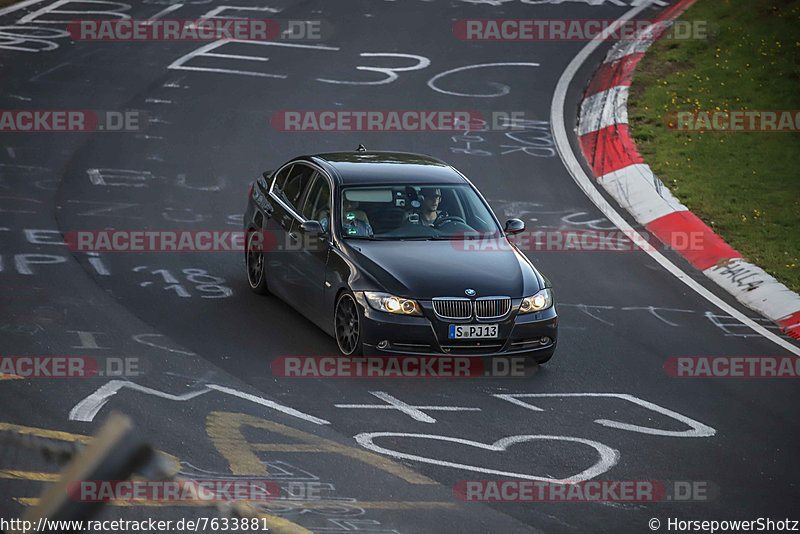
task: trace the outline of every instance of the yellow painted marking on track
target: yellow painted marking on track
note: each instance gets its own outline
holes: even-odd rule
[[[0,430],[4,430],[27,434],[38,437],[71,442],[89,443],[93,437],[72,433],[0,422]],[[244,503],[240,506],[250,510],[251,515],[266,519],[269,530],[275,534],[314,534],[303,527],[281,517],[265,513],[261,513]],[[45,482],[52,482],[58,480],[60,474],[43,473],[8,470],[0,470],[0,478],[38,480]],[[145,504],[138,502],[111,502],[105,504],[117,506],[177,506],[175,502],[152,502]],[[14,500],[26,506],[35,506],[39,501],[39,497],[15,497]],[[180,466],[178,458],[162,451],[157,451],[165,456],[175,464],[176,470]],[[178,503],[184,506],[208,506],[215,503],[193,502]]]
[[[318,453],[327,452],[326,450],[317,445],[287,444],[269,444],[253,443],[251,446],[253,450],[265,452],[307,452]]]
[[[211,412],[207,417],[206,429],[210,439],[217,449],[229,463],[232,473],[238,475],[254,475],[269,476],[266,468],[254,451],[307,452],[314,453],[334,453],[355,459],[394,475],[412,484],[436,484],[436,482],[403,465],[373,453],[354,447],[348,446],[278,423],[246,414],[223,412]],[[250,443],[241,432],[244,427],[258,428],[299,440],[298,444],[286,443],[268,444]]]
[[[63,441],[84,443],[88,443],[92,438],[91,436],[76,434],[60,431],[31,427],[0,422],[0,430],[5,430],[25,434],[29,434],[33,436]]]
[[[54,481],[58,479],[58,473],[53,473],[39,472],[15,470],[4,469],[0,469],[0,478],[5,479],[33,480],[37,481],[50,482]]]
[[[43,438],[69,442],[87,444],[92,440],[92,436],[77,434],[61,431],[39,428],[0,422],[0,431],[9,431]],[[174,464],[176,470],[180,469],[179,458],[163,451],[156,451],[165,457]]]
[[[0,373],[0,380],[2,380],[23,379],[24,377],[18,375],[12,374]]]

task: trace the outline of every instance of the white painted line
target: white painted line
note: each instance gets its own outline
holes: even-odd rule
[[[382,391],[370,391],[369,393],[387,403],[383,405],[357,404],[335,404],[334,406],[338,408],[361,409],[392,409],[397,410],[409,416],[414,420],[427,423],[436,423],[436,419],[426,414],[423,410],[434,411],[481,411],[480,408],[445,406],[412,406]]]
[[[82,400],[73,407],[69,414],[68,419],[78,421],[91,422],[106,403],[123,388],[128,388],[165,399],[177,401],[186,401],[208,392],[208,390],[203,390],[191,392],[180,395],[174,395],[149,388],[124,380],[112,380],[99,388],[93,393]]]
[[[603,426],[652,435],[675,437],[708,437],[716,435],[715,429],[688,417],[663,407],[628,394],[604,393],[561,393],[543,394],[528,393],[524,394],[493,394],[494,397],[499,398],[533,411],[543,411],[542,409],[521,400],[522,398],[571,397],[613,398],[625,400],[688,425],[691,429],[682,431],[672,431],[640,426],[604,419],[598,419],[593,422]]]
[[[171,63],[167,68],[177,70],[185,70],[203,72],[210,72],[272,78],[285,79],[289,75],[263,73],[252,71],[233,69],[186,66],[185,63],[196,57],[210,56],[213,57],[221,57],[226,56],[230,58],[251,60],[254,61],[265,61],[269,60],[260,56],[230,56],[219,54],[213,54],[209,52],[229,43],[239,43],[263,46],[274,46],[329,51],[338,51],[339,47],[331,47],[319,45],[309,45],[290,43],[286,43],[231,39],[227,40],[223,39],[209,43],[194,50],[180,57]]]
[[[365,449],[399,459],[403,459],[491,475],[564,484],[570,484],[587,480],[594,478],[610,470],[619,460],[620,455],[618,451],[598,442],[580,438],[562,436],[540,435],[520,435],[505,437],[491,444],[487,444],[460,438],[439,435],[387,432],[358,433],[354,438]],[[510,445],[539,440],[546,441],[561,441],[584,444],[594,449],[600,456],[599,460],[591,467],[573,476],[563,479],[557,479],[522,473],[511,472],[492,469],[425,457],[396,451],[375,445],[374,440],[381,437],[415,438],[447,442],[469,446],[493,452],[505,452]]]
[[[7,7],[0,9],[0,16],[3,16],[9,13],[22,9],[38,3],[45,0],[25,0],[25,1],[17,3]]]
[[[242,392],[228,387],[213,384],[209,384],[205,387],[218,391],[249,401],[304,420],[320,425],[326,425],[331,423],[329,421],[306,414],[300,411],[278,403],[264,399],[260,397]]]
[[[275,14],[280,13],[282,10],[278,8],[266,7],[233,6],[229,5],[224,5],[222,6],[218,6],[212,9],[200,17],[202,19],[212,18],[217,19],[231,19],[246,18],[241,16],[222,16],[221,13],[227,10],[238,11],[256,11],[267,12]]]
[[[596,39],[591,41],[575,56],[562,74],[555,90],[551,108],[551,125],[557,151],[573,179],[586,195],[619,230],[632,232],[633,228],[625,220],[605,199],[589,178],[573,152],[567,135],[564,111],[567,91],[578,70],[590,55],[602,44],[602,40]],[[747,317],[691,278],[656,250],[647,250],[639,241],[634,242],[665,269],[705,299],[759,334],[793,354],[800,356],[800,348],[776,335]],[[621,20],[632,19],[649,6],[641,5],[628,11],[611,26],[615,28],[619,26]]]
[[[232,69],[198,67],[176,66],[171,65],[167,68],[178,70],[183,70],[203,72],[209,72],[240,75],[271,78],[286,79],[288,75],[278,75],[248,71],[244,71]]]
[[[531,67],[539,67],[540,63],[530,62],[500,62],[496,63],[490,63],[470,65],[459,67],[442,72],[434,76],[428,80],[427,85],[433,90],[446,95],[467,97],[490,98],[504,96],[510,92],[509,86],[498,84],[493,82],[493,85],[503,87],[499,92],[491,94],[480,94],[462,93],[454,91],[447,91],[436,86],[436,81],[451,74],[467,70],[498,67],[518,66]]]
[[[27,24],[33,22],[37,24],[69,24],[74,19],[56,20],[36,20],[37,17],[48,14],[85,15],[96,15],[109,17],[116,16],[121,20],[130,19],[130,15],[123,12],[132,9],[130,4],[109,0],[82,0],[78,1],[70,0],[57,0],[47,6],[25,16],[18,20],[18,24]],[[64,6],[71,4],[69,3],[104,5],[102,6],[116,5],[119,9],[99,10],[74,10],[58,9]]]
[[[284,405],[242,392],[235,389],[213,384],[206,385],[204,389],[177,395],[160,391],[125,380],[112,380],[107,383],[75,405],[69,413],[69,420],[91,422],[106,403],[123,388],[128,388],[149,395],[169,400],[181,402],[187,401],[211,391],[216,391],[252,402],[301,419],[320,425],[330,424],[329,421],[309,415]]]
[[[205,53],[202,57],[211,57],[233,59],[245,60],[258,61],[269,61],[269,58],[252,56],[236,55],[231,54],[209,53]]]
[[[585,98],[581,105],[581,118],[586,117],[591,120],[581,120],[578,129],[579,137],[615,124],[628,124],[627,109],[627,102],[629,90],[629,86],[615,86]]]
[[[359,54],[361,57],[397,57],[407,59],[416,59],[418,64],[407,67],[395,67],[389,68],[365,66],[356,66],[356,70],[363,71],[377,72],[386,75],[385,79],[374,81],[359,81],[337,80],[322,78],[316,78],[316,80],[324,83],[348,85],[381,85],[393,82],[398,78],[397,72],[404,72],[417,70],[427,68],[430,64],[430,59],[423,56],[413,54],[391,53],[370,53],[364,52]]]

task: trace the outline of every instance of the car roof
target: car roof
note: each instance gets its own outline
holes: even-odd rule
[[[326,169],[341,185],[394,183],[415,184],[438,183],[436,184],[466,183],[464,177],[449,164],[430,156],[412,153],[380,151],[354,151],[346,152],[324,153],[305,157]]]

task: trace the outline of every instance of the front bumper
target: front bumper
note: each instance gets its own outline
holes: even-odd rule
[[[537,359],[544,359],[554,352],[557,341],[557,328],[558,318],[555,304],[542,312],[518,314],[520,299],[513,299],[510,313],[501,320],[478,320],[477,324],[498,324],[498,339],[456,340],[448,338],[449,324],[476,324],[477,321],[450,321],[441,319],[434,313],[430,302],[420,301],[424,316],[408,316],[376,311],[359,297],[364,312],[361,330],[364,356],[378,355],[473,356],[480,357],[514,355],[529,355]]]

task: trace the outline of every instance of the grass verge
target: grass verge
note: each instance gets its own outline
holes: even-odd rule
[[[677,198],[748,259],[763,268],[795,292],[800,292],[800,133],[764,132],[680,132],[668,128],[664,119],[667,113],[678,111],[753,110],[800,110],[800,0],[699,0],[680,18],[687,21],[708,21],[709,35],[705,40],[662,40],[653,45],[640,63],[634,76],[629,103],[629,118],[633,136],[644,159]]]

